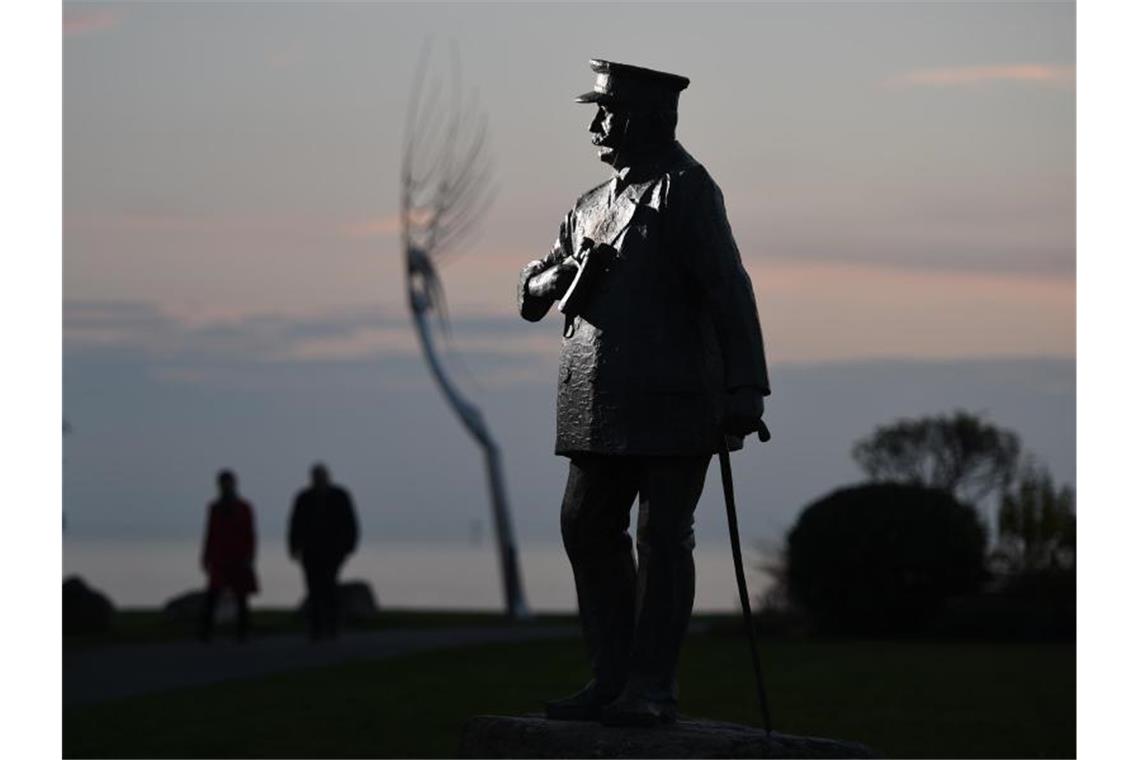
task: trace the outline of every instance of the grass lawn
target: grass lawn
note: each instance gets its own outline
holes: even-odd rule
[[[109,631],[96,634],[69,635],[64,637],[64,647],[78,648],[119,644],[132,644],[184,640],[193,635],[196,628],[196,622],[173,623],[165,619],[162,610],[146,608],[117,609]],[[477,611],[464,612],[446,611],[386,609],[381,611],[372,620],[353,624],[353,630],[409,628],[504,626],[507,622],[502,613]],[[251,612],[251,627],[255,635],[293,632],[302,634],[306,629],[304,620],[297,611],[277,608],[254,608]],[[535,615],[514,625],[533,626],[562,625],[577,625],[576,613]],[[232,625],[218,625],[216,632],[219,637],[229,636],[232,629]],[[709,616],[710,621],[722,623],[726,616]]]
[[[587,677],[581,643],[571,640],[479,647],[331,667],[66,709],[63,714],[63,744],[65,757],[454,757],[465,718],[480,713],[516,714],[538,710],[542,700],[574,691]],[[890,757],[1074,757],[1076,752],[1075,701],[1076,652],[1074,644],[907,641],[762,641],[776,728],[781,731],[863,741]],[[685,714],[753,724],[759,722],[744,637],[718,632],[690,636],[683,656],[681,708]]]

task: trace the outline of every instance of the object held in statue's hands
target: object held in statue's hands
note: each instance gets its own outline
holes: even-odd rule
[[[578,262],[578,270],[573,281],[561,299],[559,309],[565,316],[564,338],[573,336],[575,319],[582,314],[587,302],[595,291],[599,282],[618,260],[617,245],[633,222],[633,217],[631,216],[612,238],[612,243],[597,243],[587,236],[583,238],[578,252],[571,257]],[[644,203],[655,187],[657,183],[649,183],[636,205]]]
[[[595,291],[604,275],[612,268],[617,259],[617,251],[606,243],[596,244],[589,238],[585,238],[578,253],[574,258],[578,263],[577,273],[560,301],[559,309],[569,320],[581,314],[591,294]]]

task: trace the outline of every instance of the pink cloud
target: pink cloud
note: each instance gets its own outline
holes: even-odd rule
[[[970,356],[1072,356],[1076,346],[1076,287],[1072,276],[1058,276],[900,269],[893,266],[828,262],[807,263],[786,259],[765,259],[750,266],[771,362],[851,360],[881,357],[948,359]]]
[[[342,228],[343,234],[350,238],[392,237],[401,233],[401,220],[399,214],[393,214],[363,220],[349,224]],[[426,212],[413,212],[412,217],[416,224],[421,225],[426,223],[429,217]]]
[[[129,210],[121,211],[65,214],[65,229],[78,233],[86,232],[137,233],[222,234],[249,233],[263,234],[274,231],[289,231],[295,234],[332,235],[341,231],[337,222],[318,216],[303,216],[298,214],[230,213],[189,213],[159,210]]]
[[[890,79],[888,83],[894,85],[948,87],[980,85],[997,82],[1007,82],[1056,87],[1070,86],[1075,80],[1075,70],[1073,66],[1041,64],[1015,64],[1017,65],[951,67],[913,70]]]
[[[65,10],[63,14],[63,33],[65,37],[79,36],[103,31],[117,26],[120,20],[120,14],[110,9],[76,9],[74,10]]]
[[[396,236],[400,231],[400,222],[399,215],[392,215],[363,220],[346,225],[342,231],[348,238],[366,238]]]

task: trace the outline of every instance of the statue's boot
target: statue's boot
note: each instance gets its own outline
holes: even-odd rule
[[[545,710],[547,718],[554,720],[590,721],[599,720],[603,707],[617,698],[620,693],[620,689],[607,689],[598,687],[595,681],[591,681],[587,686],[571,696],[545,703]]]
[[[676,704],[674,700],[657,700],[627,689],[619,698],[603,707],[600,712],[600,721],[604,726],[654,726],[675,723],[677,719]]]

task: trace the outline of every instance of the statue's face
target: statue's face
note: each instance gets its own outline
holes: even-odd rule
[[[628,125],[628,114],[614,110],[611,106],[599,105],[596,115],[590,125],[589,130],[592,135],[592,143],[598,147],[598,156],[601,161],[612,165],[617,157],[617,150],[623,147]]]

